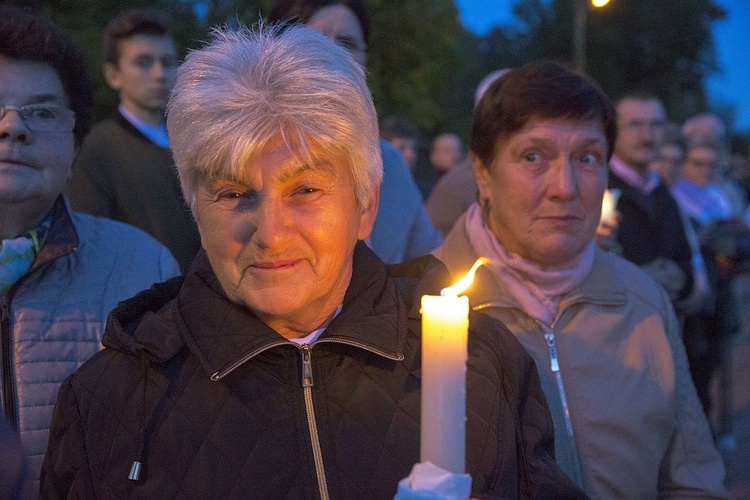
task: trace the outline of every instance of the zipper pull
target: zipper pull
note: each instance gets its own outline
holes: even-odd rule
[[[10,323],[10,319],[9,300],[7,295],[2,295],[1,303],[2,313],[2,323]]]
[[[307,344],[302,345],[302,387],[304,388],[313,386],[313,375],[310,357],[310,353],[311,347]]]
[[[555,341],[555,337],[554,333],[545,333],[545,340],[547,344],[549,353],[551,370],[554,372],[559,372],[560,369],[559,366],[558,358]]]

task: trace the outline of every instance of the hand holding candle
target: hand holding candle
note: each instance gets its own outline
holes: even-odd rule
[[[422,372],[421,413],[421,439],[420,462],[430,462],[455,474],[463,474],[465,469],[466,376],[469,301],[467,296],[457,296],[471,284],[476,270],[486,259],[480,258],[475,263],[467,275],[454,285],[441,291],[441,296],[424,295],[421,302],[422,324]]]

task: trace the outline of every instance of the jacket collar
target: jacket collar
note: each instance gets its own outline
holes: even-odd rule
[[[225,295],[204,251],[201,251],[196,258],[177,297],[175,319],[184,342],[198,359],[208,376],[219,378],[261,351],[278,346],[299,347],[285,339],[256,317],[246,308],[230,301]],[[395,283],[389,279],[385,264],[361,241],[355,248],[352,279],[345,295],[342,309],[317,342],[338,342],[362,348],[395,359],[402,358],[408,330],[406,304],[397,291]]]
[[[45,243],[33,263],[29,272],[32,272],[45,264],[62,256],[71,253],[77,249],[79,242],[79,238],[70,216],[69,209],[62,195],[60,195],[55,201],[52,208],[52,224],[47,235]]]

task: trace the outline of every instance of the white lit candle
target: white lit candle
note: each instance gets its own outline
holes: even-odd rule
[[[485,261],[480,257],[465,277],[453,286],[442,290],[440,296],[422,295],[421,305],[422,323],[422,377],[421,400],[421,439],[420,462],[429,462],[454,474],[464,474],[465,468],[466,379],[469,301],[467,296],[457,296],[472,283],[475,270]]]
[[[609,222],[616,209],[620,193],[620,189],[609,189],[604,191],[602,202],[601,214],[600,219],[601,222]]]

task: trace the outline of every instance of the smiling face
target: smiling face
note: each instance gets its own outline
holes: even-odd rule
[[[73,132],[42,132],[30,130],[16,111],[8,111],[0,122],[0,206],[24,206],[31,218],[44,216],[63,189],[71,174],[71,167],[75,151]],[[58,75],[52,67],[45,63],[5,58],[0,55],[0,104],[18,107],[33,104],[49,104],[69,108],[69,102]],[[32,227],[38,220],[28,220]]]
[[[295,148],[291,149],[277,136],[247,165],[245,178],[238,182],[220,179],[208,180],[198,189],[196,211],[203,245],[213,269],[230,300],[245,305],[267,324],[284,336],[302,336],[319,327],[342,302],[351,277],[354,246],[357,240],[367,238],[371,232],[378,206],[378,190],[374,192],[369,206],[365,211],[357,204],[352,178],[346,163],[338,159],[307,162]]]
[[[607,142],[600,121],[572,121],[564,119],[532,119],[521,130],[498,144],[495,157],[488,170],[476,157],[473,158],[480,198],[489,202],[488,226],[507,249],[542,267],[558,266],[571,260],[584,250],[594,236],[599,220],[603,193],[607,183],[607,170],[606,166]]]

